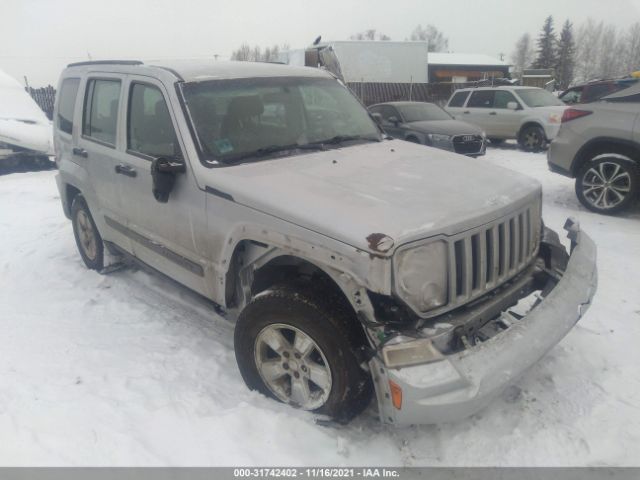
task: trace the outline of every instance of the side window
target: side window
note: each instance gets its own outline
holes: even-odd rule
[[[492,108],[494,99],[495,91],[491,90],[483,90],[481,91],[474,91],[471,96],[467,105],[468,108]]]
[[[388,105],[383,105],[379,107],[378,113],[380,113],[385,124],[391,124],[390,117],[394,117],[398,120],[402,120],[399,114],[395,108]]]
[[[133,83],[130,89],[128,109],[127,136],[127,150],[152,157],[164,157],[175,158],[181,156],[175,132],[166,102],[162,93],[157,87],[140,83]]]
[[[58,107],[57,122],[59,130],[69,134],[72,134],[73,122],[73,117],[75,109],[77,94],[80,80],[76,78],[70,78],[64,80],[62,83]]]
[[[582,98],[582,102],[586,103],[597,100],[608,93],[609,93],[610,88],[609,84],[597,84],[586,86],[583,92]]]
[[[466,100],[469,95],[469,92],[458,92],[454,94],[454,95],[451,99],[448,105],[450,107],[463,107]]]
[[[509,102],[515,102],[519,104],[514,96],[511,92],[504,90],[497,90],[495,93],[493,107],[495,108],[506,109]]]
[[[119,80],[91,79],[87,85],[87,92],[85,100],[82,131],[83,135],[115,147],[118,109],[120,96],[121,83]]]
[[[582,90],[570,90],[564,95],[560,98],[562,101],[568,104],[573,104],[580,103],[581,101],[581,96]]]

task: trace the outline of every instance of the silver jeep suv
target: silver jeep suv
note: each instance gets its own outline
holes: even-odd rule
[[[248,386],[282,402],[344,422],[365,408],[375,393],[381,421],[398,425],[447,421],[474,413],[554,346],[568,332],[589,306],[596,287],[595,245],[571,220],[566,224],[573,245],[569,256],[555,234],[541,223],[541,187],[531,179],[450,153],[384,137],[366,110],[339,80],[318,69],[241,62],[159,65],[115,61],[72,64],[61,75],[55,118],[55,144],[59,169],[57,181],[64,212],[71,219],[78,248],[86,266],[104,273],[129,259],[144,263],[214,301],[226,315],[235,320],[235,352],[240,371]]]
[[[548,152],[548,164],[551,170],[575,179],[575,191],[580,202],[589,209],[598,213],[611,214],[625,210],[637,199],[640,192],[640,82],[632,86],[603,98],[600,102],[578,105],[565,111],[558,136],[552,143]]]

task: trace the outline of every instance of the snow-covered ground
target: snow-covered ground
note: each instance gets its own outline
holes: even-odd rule
[[[103,276],[85,268],[76,250],[70,223],[62,214],[52,171],[0,175],[0,465],[448,465],[639,465],[640,441],[640,208],[618,218],[590,214],[576,202],[572,181],[547,171],[544,154],[525,154],[508,145],[477,160],[521,171],[539,179],[544,185],[544,214],[547,225],[560,230],[566,217],[573,214],[599,245],[599,290],[592,308],[575,329],[556,347],[490,407],[473,417],[453,424],[399,429],[379,425],[372,407],[348,426],[338,428],[315,425],[311,414],[295,411],[247,390],[237,369],[232,348],[233,325],[216,315],[208,302],[167,279],[130,269]]]

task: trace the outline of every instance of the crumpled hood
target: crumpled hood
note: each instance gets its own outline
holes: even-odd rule
[[[422,121],[411,122],[407,124],[411,129],[425,133],[431,133],[449,135],[461,135],[468,134],[479,135],[482,133],[482,129],[475,125],[462,121],[452,119],[450,120],[444,120]]]
[[[535,180],[512,171],[445,151],[397,140],[353,146],[207,170],[203,179],[208,186],[231,195],[235,202],[285,220],[367,251],[376,251],[375,242],[370,241],[383,234],[392,238],[396,247],[403,243],[443,233],[451,235],[499,218],[540,196],[541,187]]]

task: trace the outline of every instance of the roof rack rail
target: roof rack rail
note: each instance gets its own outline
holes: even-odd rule
[[[113,64],[118,65],[142,65],[143,63],[142,61],[134,60],[98,60],[94,61],[87,61],[72,63],[68,64],[67,67],[71,67],[93,65],[109,65]]]

